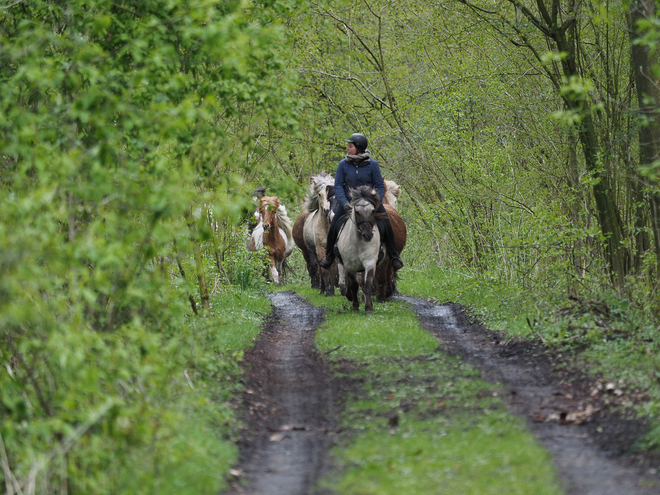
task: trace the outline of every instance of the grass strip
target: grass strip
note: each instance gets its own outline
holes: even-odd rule
[[[218,493],[226,486],[225,475],[238,459],[237,441],[240,425],[231,404],[232,397],[241,391],[239,361],[258,336],[265,316],[271,313],[270,301],[257,291],[237,291],[232,288],[213,297],[210,311],[198,317],[191,316],[186,321],[179,335],[174,337],[167,349],[161,349],[161,357],[170,361],[170,371],[161,381],[152,385],[150,399],[141,412],[142,421],[138,422],[121,417],[117,419],[115,436],[133,435],[136,428],[140,429],[139,436],[149,440],[126,451],[123,457],[108,464],[101,486],[89,487],[88,493],[116,493],[178,495],[184,493],[207,494]]]
[[[456,358],[450,357],[438,348],[438,341],[420,327],[416,315],[402,302],[376,303],[373,316],[351,312],[347,301],[341,297],[326,298],[309,289],[295,289],[313,304],[326,307],[326,322],[317,332],[317,344],[321,352],[334,351],[328,355],[337,373],[358,386],[346,404],[341,421],[350,432],[333,453],[337,469],[335,474],[322,480],[321,487],[345,494],[389,494],[452,493],[472,494],[513,493],[557,494],[561,492],[549,455],[526,429],[522,421],[508,414],[498,395],[499,389],[481,380],[477,371]]]

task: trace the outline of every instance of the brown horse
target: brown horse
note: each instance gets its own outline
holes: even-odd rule
[[[396,292],[396,284],[397,274],[394,270],[391,265],[390,257],[386,254],[378,265],[374,279],[374,291],[379,302],[383,302],[390,297]],[[407,239],[407,229],[404,221],[393,206],[386,204],[384,206],[388,214],[394,234],[396,246],[400,254],[405,247]]]
[[[259,201],[258,211],[261,218],[260,224],[253,230],[250,245],[251,250],[256,251],[266,248],[269,260],[271,280],[276,284],[280,284],[280,275],[283,271],[284,261],[292,252],[294,244],[291,223],[285,207],[280,202],[278,197],[263,196]]]

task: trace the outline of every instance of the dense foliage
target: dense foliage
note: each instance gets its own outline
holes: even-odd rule
[[[227,380],[219,386],[232,357],[223,358],[217,345],[205,345],[206,334],[185,320],[186,311],[212,311],[212,291],[237,278],[229,260],[249,271],[241,277],[249,285],[251,261],[241,254],[242,232],[233,227],[251,206],[241,183],[251,171],[246,149],[255,125],[283,130],[293,128],[297,109],[278,49],[285,37],[276,16],[287,6],[274,2],[259,3],[169,0],[52,2],[39,0],[5,5],[0,11],[0,358],[0,447],[3,484],[10,493],[135,493],[180,492],[164,478],[180,476],[196,494],[216,491],[223,477],[206,464],[232,455],[218,453],[227,429],[205,430],[226,423]],[[216,383],[209,389],[186,393],[188,378]],[[207,404],[198,414],[196,405]]]

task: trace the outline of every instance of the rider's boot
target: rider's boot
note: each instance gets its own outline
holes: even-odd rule
[[[394,233],[391,224],[389,220],[381,220],[378,222],[378,226],[389,256],[392,268],[396,271],[400,270],[403,266],[403,264],[399,257],[398,251],[396,247]]]
[[[328,269],[332,266],[335,257],[334,253],[334,249],[338,233],[339,227],[341,222],[337,214],[331,224],[327,235],[326,246],[326,254],[324,258],[318,262],[321,268]]]
[[[325,257],[318,263],[320,267],[325,269],[329,269],[334,261],[334,255],[331,255],[331,251],[328,250]]]

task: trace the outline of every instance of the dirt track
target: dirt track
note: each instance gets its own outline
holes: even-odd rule
[[[300,495],[308,493],[321,472],[329,439],[333,434],[335,412],[330,375],[315,350],[314,341],[316,327],[322,322],[322,310],[309,305],[302,298],[290,293],[279,293],[272,296],[274,311],[255,346],[245,357],[247,388],[244,398],[246,428],[241,445],[241,479],[232,485],[232,494],[263,494]]]
[[[644,478],[645,460],[621,454],[643,430],[643,425],[625,420],[604,411],[586,415],[589,407],[598,411],[603,406],[588,395],[588,386],[579,387],[580,374],[571,372],[555,373],[555,363],[543,350],[528,343],[500,343],[497,335],[467,321],[459,305],[434,305],[422,299],[398,296],[409,303],[425,329],[436,336],[449,353],[459,356],[480,370],[488,381],[502,383],[508,392],[505,399],[513,413],[525,419],[532,431],[552,455],[566,492],[570,494],[654,494],[660,491],[658,479]],[[246,355],[247,391],[244,396],[245,419],[248,425],[241,443],[241,479],[232,485],[232,494],[289,495],[312,493],[312,487],[324,469],[328,469],[327,450],[337,428],[337,404],[341,403],[341,392],[314,346],[315,330],[322,320],[322,310],[311,306],[298,296],[290,293],[278,293],[273,296],[274,313],[267,323],[255,348]],[[578,417],[581,421],[571,421],[571,415]]]

